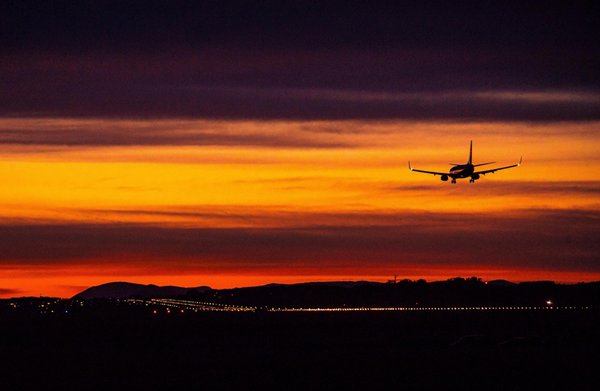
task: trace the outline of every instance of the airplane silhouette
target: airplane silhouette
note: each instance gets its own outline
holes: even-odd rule
[[[496,163],[494,162],[489,162],[472,165],[472,140],[470,143],[470,149],[468,162],[464,164],[449,163],[453,166],[448,173],[442,172],[429,171],[412,168],[410,161],[408,162],[409,168],[412,171],[423,173],[431,174],[435,176],[440,175],[442,181],[446,181],[451,178],[451,183],[455,184],[457,179],[470,178],[469,182],[473,183],[480,178],[481,175],[485,175],[489,173],[493,173],[497,171],[520,166],[522,163],[522,156],[519,163],[511,165],[482,171],[475,171],[475,167]]]

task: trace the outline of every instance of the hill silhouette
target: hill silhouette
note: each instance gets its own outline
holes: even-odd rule
[[[600,305],[600,282],[569,284],[559,284],[549,281],[513,283],[503,280],[484,282],[477,277],[463,278],[457,277],[445,281],[427,282],[423,280],[402,280],[395,283],[385,283],[362,281],[313,282],[294,284],[269,284],[261,286],[227,289],[212,289],[206,286],[191,288],[172,286],[143,285],[124,282],[109,283],[87,289],[73,297],[78,299],[143,298],[181,298],[227,304],[272,307],[319,307],[422,306],[499,306],[519,305],[538,306],[551,304],[559,306],[580,305]]]
[[[159,286],[151,284],[147,285],[125,282],[112,282],[91,287],[77,294],[72,298],[85,299],[96,299],[103,298],[107,299],[144,298],[166,298],[182,296],[194,292],[199,293],[211,290],[209,286],[204,286],[189,288],[174,286]]]
[[[464,278],[457,277],[445,281],[427,282],[423,280],[403,280],[396,283],[358,282],[329,282],[286,285],[270,285],[254,287],[216,290],[190,295],[205,300],[242,305],[276,307],[388,307],[481,306],[538,306],[547,305],[547,301],[551,301],[553,305],[563,306],[576,305],[600,305],[600,283],[559,284],[547,281],[514,283],[506,281],[497,281],[487,283],[476,277]]]

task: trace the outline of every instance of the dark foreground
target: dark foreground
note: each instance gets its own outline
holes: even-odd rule
[[[117,308],[63,315],[5,315],[0,319],[1,389],[88,389],[92,388],[123,389],[159,388],[164,389],[329,389],[333,387],[349,389],[477,389],[481,390],[580,389],[597,389],[600,336],[599,310],[577,310],[522,312],[472,312],[290,313],[220,313],[212,312],[165,316]]]

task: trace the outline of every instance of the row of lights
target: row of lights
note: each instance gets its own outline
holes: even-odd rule
[[[199,302],[187,300],[167,299],[152,299],[151,303],[162,305],[181,307],[192,309],[196,308],[203,310],[231,311],[255,311],[257,307],[251,307],[230,305],[226,304],[203,302]]]
[[[545,306],[489,306],[467,307],[348,307],[326,308],[317,307],[309,308],[267,308],[266,311],[275,312],[353,312],[376,311],[483,311],[538,310],[564,310],[591,309],[587,306],[553,306],[553,301],[547,300]],[[152,304],[167,307],[167,313],[171,313],[170,307],[178,308],[182,314],[185,309],[196,312],[201,311],[229,311],[234,312],[247,311],[256,311],[257,307],[237,306],[218,303],[203,302],[199,302],[188,300],[166,299],[151,299],[150,301],[131,299],[129,301],[133,303],[144,304],[146,307]],[[158,313],[154,309],[152,313]]]
[[[587,309],[591,308],[587,306],[582,307],[572,306],[520,306],[518,307],[354,307],[332,308],[276,308],[268,309],[268,311],[277,312],[340,312],[363,311],[485,311],[508,310],[564,310]]]
[[[171,306],[175,309],[179,309],[180,313],[184,313],[184,310],[189,310],[194,312],[203,311],[216,311],[239,312],[251,312],[256,311],[256,307],[250,307],[229,305],[217,303],[201,302],[187,300],[167,299],[154,299],[148,300],[130,299],[126,300],[131,304],[140,304],[147,307],[151,305],[158,305],[166,308],[167,315],[171,313]],[[153,310],[153,314],[157,314],[158,310]]]
[[[176,305],[207,306],[212,307],[231,308],[235,307],[236,308],[251,309],[255,309],[255,307],[248,307],[232,305],[220,303],[207,302],[193,301],[189,300],[169,299],[152,299],[151,302],[158,302],[171,303]]]

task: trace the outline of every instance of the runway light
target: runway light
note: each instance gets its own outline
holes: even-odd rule
[[[547,300],[546,303],[547,305],[551,305],[554,303],[550,300]]]

